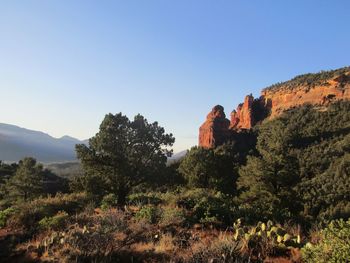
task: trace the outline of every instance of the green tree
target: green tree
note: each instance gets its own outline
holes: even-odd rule
[[[7,164],[1,161],[0,162],[0,185],[6,182],[6,180],[14,174],[16,170],[18,165],[15,163],[11,164]]]
[[[288,119],[277,119],[260,126],[257,147],[260,156],[253,156],[249,157],[245,166],[242,166],[239,172],[240,176],[237,183],[238,187],[241,192],[240,197],[241,206],[247,211],[249,211],[253,214],[264,219],[275,219],[279,221],[296,217],[302,208],[295,189],[296,186],[300,180],[299,175],[299,164],[290,147],[291,141],[293,141],[296,135],[296,131],[287,127],[288,123]]]
[[[8,179],[4,186],[4,190],[7,194],[8,198],[12,200],[23,201],[27,201],[39,196],[43,193],[43,166],[37,162],[34,158],[27,157],[20,161],[19,162],[18,167],[14,175]]]
[[[179,167],[179,171],[183,176],[190,187],[209,188],[217,185],[216,181],[219,177],[216,165],[215,155],[213,149],[208,149],[201,147],[192,147],[182,161]]]
[[[121,113],[115,115],[111,114],[106,115],[100,126],[99,132],[89,140],[89,145],[80,144],[76,146],[77,156],[81,161],[85,174],[81,180],[82,184],[86,191],[100,195],[105,195],[111,193],[116,194],[118,205],[124,205],[126,200],[127,195],[133,187],[151,178],[156,180],[156,176],[166,167],[167,156],[171,155],[172,151],[168,150],[167,146],[172,146],[175,140],[172,134],[166,134],[164,128],[160,127],[157,122],[152,123],[148,123],[147,119],[140,115],[135,116],[133,122]],[[99,194],[94,191],[95,185],[99,187]]]
[[[319,217],[319,219],[325,220],[343,218],[350,218],[350,212],[350,154],[346,152],[346,154],[333,162],[325,172],[309,180],[299,187],[301,192],[304,193],[304,206],[310,215]]]
[[[246,210],[251,211],[254,215],[261,214],[266,217],[286,218],[301,216],[305,223],[326,219],[345,218],[350,214],[349,188],[350,182],[349,172],[350,136],[350,105],[348,101],[333,103],[326,108],[316,108],[309,105],[286,112],[277,118],[265,122],[257,128],[258,136],[257,149],[258,153],[248,158],[247,164],[240,168],[238,184],[240,192],[240,205]]]
[[[189,187],[209,188],[224,192],[224,193],[231,194],[235,193],[236,188],[235,185],[238,174],[239,157],[235,153],[235,148],[233,144],[226,144],[213,149],[209,149],[201,147],[193,147],[187,154],[181,162],[178,171],[183,175]]]

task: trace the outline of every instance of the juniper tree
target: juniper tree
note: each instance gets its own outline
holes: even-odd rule
[[[156,176],[160,170],[165,169],[168,156],[173,152],[166,147],[172,146],[175,140],[172,134],[166,134],[164,128],[159,126],[157,122],[150,123],[140,114],[134,117],[134,120],[130,120],[121,113],[116,114],[107,114],[102,122],[98,133],[89,140],[89,145],[80,144],[76,146],[77,155],[82,164],[85,174],[80,180],[82,186],[88,192],[102,196],[111,193],[116,194],[118,205],[124,205],[126,201],[126,196],[132,188],[148,179],[152,178],[156,181]]]

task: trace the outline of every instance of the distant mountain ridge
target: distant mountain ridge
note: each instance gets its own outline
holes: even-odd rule
[[[39,162],[59,162],[74,161],[76,160],[75,147],[76,144],[86,143],[86,141],[81,141],[75,138],[66,135],[60,138],[55,138],[43,132],[31,130],[19,127],[15,125],[0,123],[0,160],[12,162],[16,162],[24,157],[29,156],[36,158]]]
[[[172,156],[168,158],[168,165],[174,163],[181,161],[186,155],[188,151],[189,150],[184,150],[179,152],[178,152],[173,155]]]

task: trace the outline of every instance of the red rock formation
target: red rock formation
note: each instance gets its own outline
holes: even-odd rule
[[[248,129],[252,128],[255,123],[253,113],[253,105],[254,99],[252,95],[247,95],[249,96],[246,96],[243,104],[239,104],[236,111],[235,109],[231,114],[231,120],[230,129],[236,129],[234,130],[241,129]]]
[[[350,100],[350,67],[332,71],[313,74],[308,74],[294,78],[290,81],[275,85],[262,91],[261,97],[255,100],[252,95],[246,96],[244,103],[240,104],[231,114],[231,123],[226,119],[223,107],[218,105],[208,114],[206,122],[200,127],[199,138],[199,146],[208,147],[215,147],[225,142],[231,138],[233,134],[245,129],[250,129],[257,123],[268,117],[273,118],[278,116],[286,110],[308,104],[325,107],[330,103],[340,100]]]
[[[217,105],[212,110],[207,116],[206,120],[201,126],[199,130],[199,146],[210,148],[215,147],[227,141],[230,132],[229,131],[230,121],[226,117],[223,106]]]
[[[270,119],[278,116],[286,110],[308,104],[325,106],[333,101],[350,99],[350,72],[328,80],[319,85],[302,85],[291,88],[283,85],[277,89],[267,89],[262,91],[261,96],[261,100],[270,101],[270,112],[271,110]]]

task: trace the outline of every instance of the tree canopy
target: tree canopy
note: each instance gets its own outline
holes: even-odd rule
[[[43,166],[37,162],[34,158],[27,157],[20,161],[19,161],[17,169],[13,176],[8,179],[3,187],[3,194],[6,195],[8,199],[27,201],[39,196],[43,191],[43,183],[44,173]]]
[[[348,187],[350,182],[349,172],[350,134],[350,102],[337,102],[326,109],[307,106],[292,110],[273,120],[267,121],[257,128],[258,132],[257,153],[249,157],[246,165],[240,168],[238,183],[240,191],[240,202],[243,207],[258,217],[274,218],[280,221],[291,218],[296,219],[300,216],[309,221],[317,219],[329,219],[338,218],[350,215],[350,199]]]
[[[157,122],[150,123],[141,115],[136,115],[133,120],[129,120],[125,115],[119,114],[107,114],[101,124],[99,132],[89,140],[89,145],[80,144],[76,146],[77,156],[81,161],[85,174],[81,180],[83,187],[89,192],[98,195],[104,195],[110,193],[114,193],[117,197],[118,205],[124,205],[126,196],[132,187],[137,185],[154,176],[166,166],[167,156],[170,156],[173,152],[167,148],[173,145],[175,140],[172,134],[166,134],[164,128],[159,126]]]

